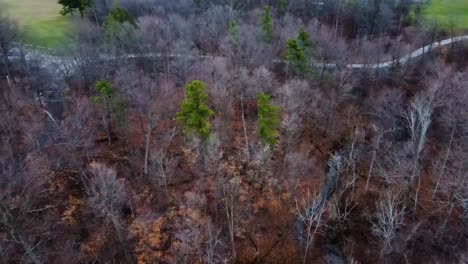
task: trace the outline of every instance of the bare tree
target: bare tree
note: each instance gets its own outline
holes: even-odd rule
[[[106,222],[110,222],[113,224],[120,239],[122,239],[121,234],[122,227],[120,221],[121,210],[126,200],[127,195],[124,184],[124,180],[117,178],[117,174],[115,169],[104,164],[94,162],[90,164],[89,171],[93,175],[86,184],[86,189],[88,196],[88,203],[97,215],[105,218]]]
[[[445,170],[443,177],[440,178],[437,186],[439,191],[439,194],[436,200],[437,201],[448,208],[444,221],[441,227],[442,231],[445,228],[449,220],[452,217],[454,208],[461,208],[464,212],[460,214],[463,219],[463,215],[467,215],[468,191],[468,178],[467,174],[468,164],[466,161],[467,154],[462,149],[461,143],[453,146],[453,154],[448,158],[448,162],[444,160],[445,166],[444,170]]]
[[[156,149],[151,155],[149,159],[149,168],[150,168],[148,176],[155,187],[158,188],[162,185],[167,195],[168,195],[168,185],[171,183],[174,172],[177,165],[177,160],[174,156],[169,153],[169,147],[175,136],[177,132],[174,127],[166,132],[161,141],[159,145]]]
[[[302,116],[308,107],[314,107],[314,98],[310,98],[314,95],[310,90],[310,84],[306,81],[292,80],[281,87],[280,96],[280,101],[285,113],[281,123],[282,133],[283,134],[281,144],[282,142],[283,151],[285,156],[283,162],[283,168],[286,161],[286,157],[288,153],[295,144],[299,135],[302,118]]]
[[[428,96],[422,96],[416,97],[414,101],[410,103],[409,107],[407,111],[404,116],[407,122],[411,137],[411,143],[413,151],[413,166],[411,176],[410,175],[411,184],[415,184],[415,180],[417,177],[417,185],[415,195],[414,211],[416,209],[421,182],[420,173],[420,161],[421,153],[425,145],[428,130],[432,120],[433,104],[433,95]]]
[[[12,244],[16,252],[10,251],[5,247],[5,254],[0,258],[6,262],[14,262],[18,249],[16,245],[20,246],[24,252],[23,258],[26,257],[31,262],[37,264],[44,263],[44,256],[39,256],[38,249],[45,241],[44,233],[50,232],[51,226],[47,226],[48,224],[47,217],[50,217],[47,210],[56,206],[49,203],[50,207],[42,205],[44,195],[46,198],[50,194],[47,189],[47,180],[44,176],[47,171],[43,169],[45,160],[41,158],[42,154],[35,152],[30,152],[27,159],[0,159],[0,224],[2,227],[0,231],[0,240],[2,243]],[[37,212],[41,213],[42,217],[38,217]],[[17,262],[21,262],[18,258]]]
[[[218,194],[219,194],[225,213],[227,223],[232,253],[234,259],[236,258],[236,254],[235,235],[239,218],[239,211],[240,203],[239,199],[241,194],[242,184],[240,177],[236,176],[231,178],[220,178],[217,183]]]
[[[10,51],[12,50],[14,42],[17,38],[19,34],[18,27],[15,22],[14,22],[9,18],[5,15],[4,11],[0,11],[0,53],[3,60],[4,66],[6,70],[6,74],[14,81],[14,79],[10,71],[10,59],[9,61]]]
[[[360,156],[360,146],[359,146],[362,142],[365,136],[364,132],[357,127],[353,131],[352,139],[349,146],[348,154],[346,158],[346,170],[349,174],[349,178],[347,186],[351,186],[352,198],[354,195],[355,185],[358,176],[357,171],[357,166],[359,162]]]
[[[272,149],[268,146],[263,146],[262,144],[258,144],[251,148],[253,152],[250,159],[249,164],[250,171],[248,171],[248,177],[249,181],[254,182],[258,184],[262,184],[263,180],[262,176],[263,176],[269,172],[272,155]]]
[[[432,198],[434,198],[438,190],[440,184],[445,174],[448,160],[449,160],[449,156],[450,156],[454,138],[456,127],[455,125],[452,130],[449,143],[447,148],[446,153],[443,159],[443,161],[439,168],[438,173],[437,182],[432,195]]]
[[[398,230],[403,224],[405,212],[405,207],[401,205],[400,198],[398,195],[392,192],[393,193],[387,193],[382,197],[377,205],[376,220],[372,222],[372,231],[381,241],[383,245],[380,256],[379,263],[382,258],[391,248],[391,242],[395,237]]]
[[[222,170],[222,167],[220,163],[223,155],[223,151],[221,147],[221,143],[216,133],[212,133],[214,134],[211,134],[207,142],[206,141],[205,152],[205,164],[209,171],[211,175],[215,177],[219,174],[217,173]]]
[[[220,239],[221,229],[216,230],[210,220],[206,226],[206,240],[205,245],[206,243],[205,254],[205,262],[203,263],[212,264],[219,263],[219,258],[217,254],[217,250],[222,243]]]
[[[319,230],[322,226],[322,217],[324,212],[326,208],[320,195],[316,195],[312,198],[309,190],[305,197],[300,201],[296,200],[296,207],[294,211],[299,222],[301,226],[301,238],[303,243],[304,250],[304,254],[302,258],[304,264],[307,263],[307,259],[309,252],[310,247],[311,247],[315,237]]]
[[[370,165],[367,176],[365,190],[367,193],[368,189],[370,181],[373,171],[375,162],[377,157],[377,153],[379,149],[380,145],[381,135],[379,134],[377,134],[374,138],[372,146],[373,149],[372,154]],[[375,125],[371,126],[373,127],[374,131],[378,133],[378,127]]]
[[[331,224],[326,224],[328,230],[335,234],[342,235],[345,230],[349,228],[350,221],[350,217],[352,212],[357,205],[358,204],[354,202],[348,197],[344,198],[344,193],[345,195],[346,190],[342,190],[337,192],[336,192],[330,200],[328,204],[329,212],[329,221],[331,221]]]

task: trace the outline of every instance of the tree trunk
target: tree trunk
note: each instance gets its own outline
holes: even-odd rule
[[[366,182],[365,191],[366,193],[368,190],[368,188],[370,180],[372,173],[373,168],[375,161],[377,152],[380,142],[380,134],[377,138],[377,141],[375,149],[374,149],[371,161],[370,167],[368,173]]]
[[[455,129],[457,127],[453,126],[455,127],[452,129],[451,137],[447,151],[446,155],[445,156],[443,164],[439,174],[438,180],[433,193],[432,198],[432,199],[434,198],[436,194],[442,178],[445,170],[446,164],[450,155],[451,147],[453,141]]]
[[[148,160],[149,154],[150,138],[152,126],[151,128],[151,122],[148,120],[147,130],[146,137],[145,151],[144,166],[144,174],[147,175],[148,175]]]
[[[243,95],[241,93],[241,99],[240,97],[241,105],[241,116],[243,125],[243,129],[245,142],[246,152],[248,162],[250,159],[249,143],[247,133],[246,123],[245,118],[243,99]]]

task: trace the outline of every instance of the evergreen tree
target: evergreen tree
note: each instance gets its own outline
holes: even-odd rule
[[[273,23],[271,13],[271,6],[267,5],[264,8],[264,13],[261,15],[260,22],[263,34],[263,40],[268,43],[270,43],[273,39]]]
[[[286,50],[284,56],[284,58],[289,65],[292,66],[293,70],[300,74],[304,75],[307,74],[307,73],[309,69],[306,57],[304,50],[301,46],[296,39],[288,39],[286,43]]]
[[[306,63],[309,65],[313,54],[313,44],[310,38],[310,36],[308,32],[303,28],[300,28],[299,33],[297,39],[299,45],[303,50],[305,55]]]
[[[306,52],[307,53],[312,50],[313,46],[313,44],[310,38],[310,36],[308,32],[303,28],[300,28],[297,40],[298,40],[299,44],[301,47],[301,48],[305,50]]]
[[[276,106],[272,106],[270,103],[270,96],[266,94],[262,93],[257,96],[258,112],[258,118],[257,122],[259,133],[260,138],[263,145],[274,146],[278,140],[280,120],[280,107]]]
[[[116,30],[116,26],[127,23],[131,25],[136,28],[137,26],[134,19],[126,10],[121,8],[118,3],[116,3],[111,11],[106,17],[104,21],[104,29],[108,32],[112,32]]]
[[[125,110],[124,105],[118,101],[115,91],[109,81],[102,80],[95,82],[95,86],[97,94],[96,96],[91,97],[91,99],[95,104],[100,106],[104,108],[105,114],[103,117],[103,121],[106,127],[109,143],[111,140],[110,135],[113,117],[117,117],[117,121],[121,121],[122,114]]]
[[[239,31],[237,23],[235,20],[236,19],[231,19],[230,23],[229,24],[229,30],[231,38],[231,42],[234,47],[236,47],[238,43],[239,37]]]
[[[208,101],[208,96],[205,91],[205,84],[200,81],[196,80],[191,83],[186,84],[185,88],[186,96],[182,103],[181,111],[176,114],[176,120],[184,124],[184,133],[187,135],[193,134],[195,131],[204,141],[209,138],[211,125],[210,118],[214,116],[214,112],[206,105],[207,99]]]
[[[58,0],[58,3],[62,5],[63,6],[61,11],[59,13],[63,15],[72,14],[77,10],[80,14],[82,18],[84,14],[84,11],[92,5],[92,0]]]
[[[193,0],[194,8],[196,17],[197,15],[198,17],[201,13],[202,8],[201,4],[201,0]]]
[[[279,10],[281,13],[285,13],[287,10],[289,3],[289,1],[287,0],[279,0]]]

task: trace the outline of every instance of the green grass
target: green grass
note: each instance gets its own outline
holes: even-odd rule
[[[42,46],[50,48],[57,48],[63,41],[66,33],[69,27],[69,19],[59,14],[61,7],[57,2],[57,0],[0,0],[0,7],[6,10],[11,17],[17,21],[24,34],[22,35],[24,40],[27,44]]]
[[[431,0],[431,3],[425,11],[425,17],[430,21],[438,20],[441,28],[445,30],[449,30],[453,27],[456,31],[464,31],[468,30],[468,0]]]

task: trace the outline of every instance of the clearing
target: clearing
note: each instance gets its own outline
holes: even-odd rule
[[[61,7],[57,2],[57,0],[0,0],[0,6],[2,9],[6,9],[8,14],[19,23],[20,28],[23,30],[24,34],[23,38],[25,43],[40,46],[51,48],[55,48],[63,41],[69,25],[69,19],[59,14]]]
[[[452,24],[454,29],[458,31],[468,30],[468,0],[432,0],[425,12],[426,17],[430,19],[434,19],[438,20],[442,29],[451,30]]]

